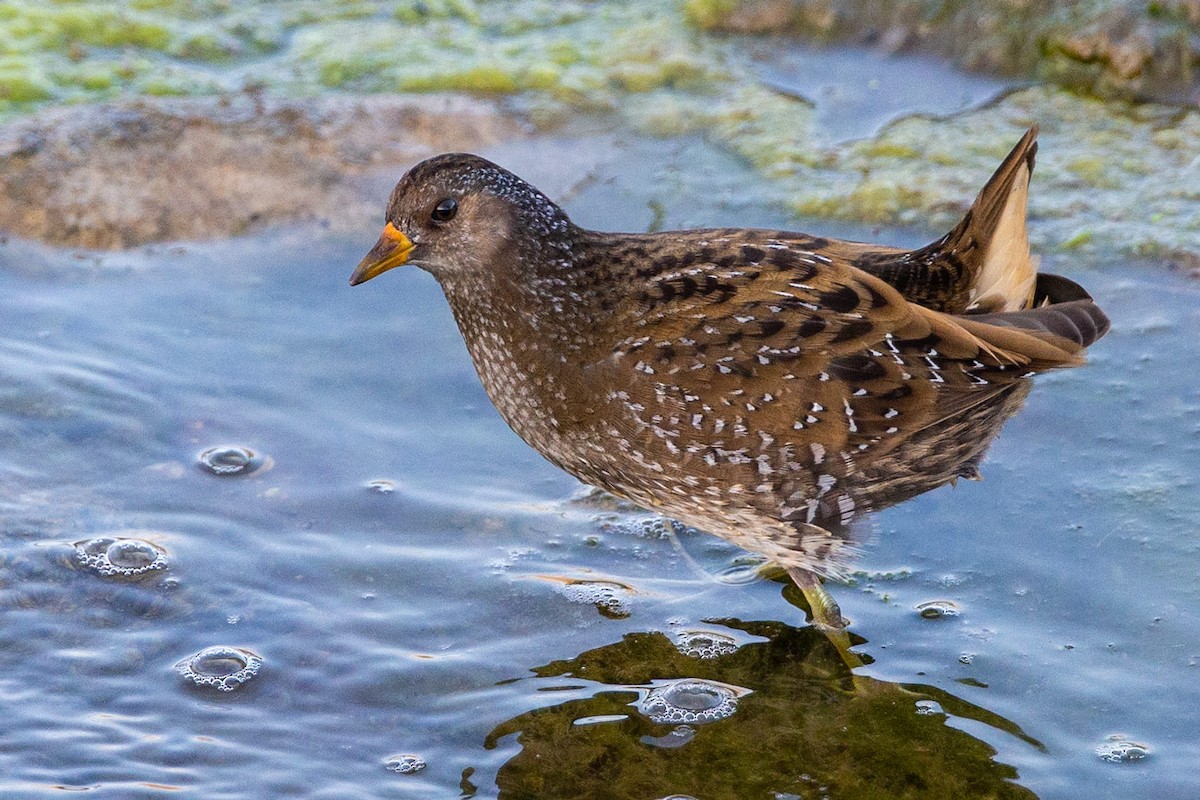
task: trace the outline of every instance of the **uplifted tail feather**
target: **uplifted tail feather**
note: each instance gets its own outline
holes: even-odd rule
[[[1109,318],[1079,285],[1061,276],[1043,275],[1038,277],[1036,298],[1040,303],[1032,308],[1015,311],[943,318],[943,324],[948,318],[979,343],[980,360],[1000,366],[1010,364],[1023,366],[1035,371],[1078,365],[1083,362],[1084,350],[1104,336],[1110,328]]]
[[[1038,129],[1035,124],[1023,136],[982,189],[962,221],[944,240],[943,249],[958,256],[974,274],[967,311],[989,312],[1021,310],[1031,304],[1038,266],[1030,254],[1026,223],[1029,184],[1035,161]]]
[[[857,257],[855,265],[888,282],[909,300],[929,308],[950,313],[982,313],[1018,310],[1030,306],[1038,267],[1030,254],[1026,226],[1028,191],[1037,151],[1037,125],[1029,129],[989,179],[959,224],[943,237],[919,249],[908,251],[877,250]]]

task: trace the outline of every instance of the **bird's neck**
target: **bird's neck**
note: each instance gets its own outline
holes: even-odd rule
[[[500,251],[489,267],[438,276],[467,344],[489,341],[501,347],[494,355],[503,354],[534,369],[549,368],[559,374],[569,364],[587,364],[601,357],[610,337],[608,328],[612,310],[619,300],[622,282],[614,280],[613,268],[605,255],[605,238],[567,223],[565,228],[537,237],[523,237],[508,249]]]
[[[606,317],[611,315],[611,297],[600,296],[606,288],[586,273],[588,248],[572,239],[538,241],[539,253],[509,253],[492,269],[439,277],[477,372],[491,400],[507,423],[525,440],[561,467],[571,468],[570,436],[590,424],[599,398],[586,379],[587,366],[605,357],[612,350]]]

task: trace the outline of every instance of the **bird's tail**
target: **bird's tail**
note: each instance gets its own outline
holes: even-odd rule
[[[914,317],[904,335],[911,337],[914,332],[930,336],[931,347],[951,358],[979,360],[982,368],[998,367],[1002,369],[1019,368],[1020,374],[1083,364],[1083,351],[1103,336],[1109,329],[1109,319],[1083,289],[1073,282],[1059,276],[1038,276],[1035,295],[1041,304],[1017,311],[967,315],[948,315],[913,306]]]
[[[937,243],[943,252],[956,254],[966,269],[962,280],[971,287],[966,311],[980,313],[1022,310],[1032,304],[1038,266],[1030,253],[1026,224],[1028,191],[1038,145],[1036,139],[1038,130],[1035,124],[1024,135],[987,182],[962,220],[949,234]]]
[[[1110,323],[1107,317],[1083,288],[1067,278],[1050,274],[1038,274],[1036,278],[1033,307],[1015,312],[996,312],[968,317],[973,322],[1023,331],[1043,340],[1069,342],[1065,350],[1076,348],[1081,351],[1100,339],[1109,329]]]
[[[1035,125],[1029,129],[987,182],[961,221],[946,235],[923,247],[910,251],[880,251],[865,257],[861,253],[854,264],[888,282],[910,301],[934,310],[960,314],[1018,310],[1030,306],[1038,266],[1030,254],[1026,225],[1028,191],[1037,149],[1037,129]]]

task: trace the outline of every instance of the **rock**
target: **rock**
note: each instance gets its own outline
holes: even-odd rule
[[[1194,105],[1200,98],[1200,0],[1159,0],[1141,5],[1109,0],[1086,4],[1061,0],[1006,0],[990,4],[948,4],[938,0],[860,0],[836,3],[831,0],[692,0],[684,5],[690,22],[705,29],[744,33],[787,33],[824,43],[847,42],[876,47],[885,51],[914,50],[944,55],[966,69],[1047,79],[1064,86],[1108,98],[1147,99]]]
[[[389,96],[332,96],[303,99],[267,99],[251,93],[231,97],[149,100],[51,109],[0,127],[0,231],[53,244],[98,249],[125,248],[153,242],[235,235],[271,223],[302,220],[337,229],[379,215],[378,191],[366,192],[363,185],[369,173],[387,168],[389,186],[399,168],[439,151],[471,149],[524,135],[524,125],[493,103],[451,95]]]

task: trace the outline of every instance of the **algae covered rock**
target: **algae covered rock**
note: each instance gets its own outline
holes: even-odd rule
[[[689,21],[702,29],[744,33],[788,33],[822,43],[850,42],[882,47],[890,51],[922,51],[947,56],[966,69],[1009,75],[1035,77],[1105,97],[1126,99],[1149,98],[1170,102],[1196,102],[1200,96],[1200,5],[1194,0],[1163,0],[1159,3],[1111,0],[1083,3],[1066,0],[1010,0],[987,4],[922,0],[687,0],[683,7]]]

